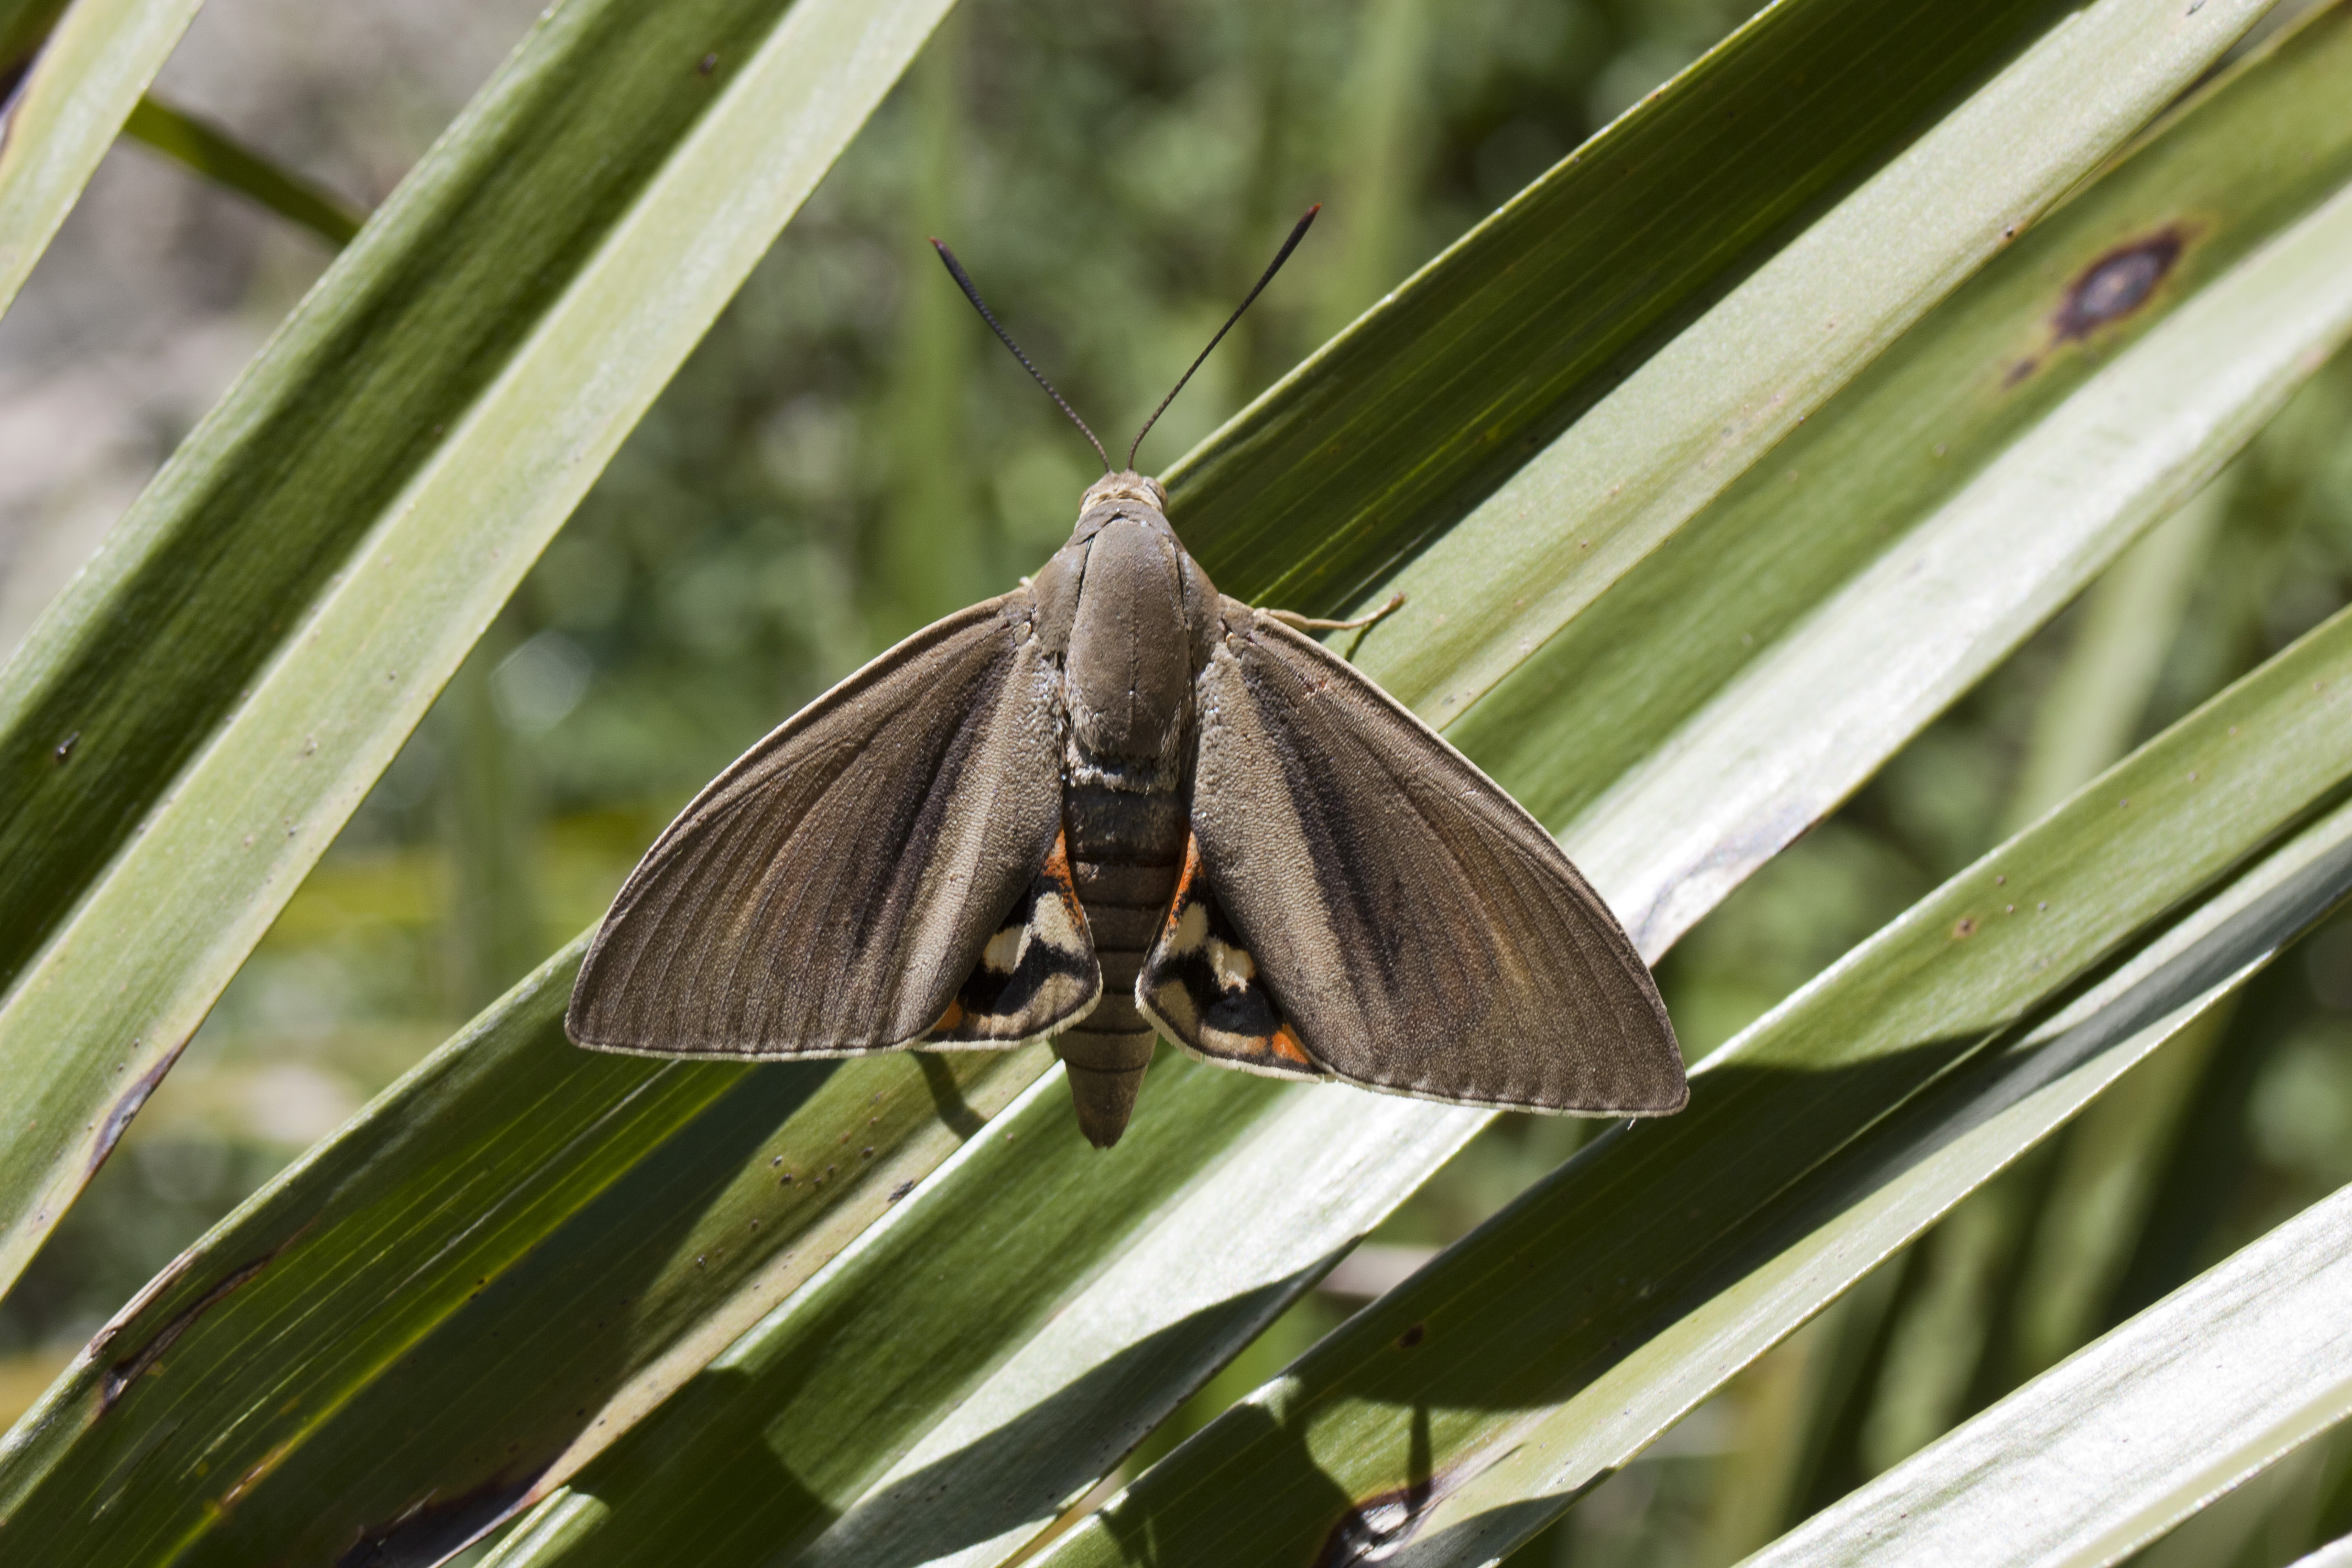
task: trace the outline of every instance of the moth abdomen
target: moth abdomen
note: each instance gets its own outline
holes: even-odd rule
[[[1081,1129],[1097,1147],[1108,1147],[1118,1140],[1131,1113],[1156,1043],[1157,1029],[1136,1007],[1136,983],[1151,941],[1174,895],[1187,832],[1181,795],[1173,788],[1130,790],[1073,783],[1065,791],[1065,828],[1072,857],[1074,892],[1086,912],[1102,976],[1101,999],[1085,1018],[1053,1042],[1066,1065]]]
[[[1108,784],[1075,783],[1066,785],[1063,812],[1074,855],[1079,861],[1176,866],[1187,829],[1183,800],[1173,787],[1144,790],[1121,789]]]

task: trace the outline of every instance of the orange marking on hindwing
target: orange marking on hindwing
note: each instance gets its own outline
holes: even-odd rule
[[[1172,935],[1183,911],[1192,899],[1196,884],[1205,876],[1198,836],[1188,829],[1184,857],[1176,887],[1163,923],[1163,935]]]
[[[1091,940],[1090,930],[1082,903],[1076,890],[1066,846],[1066,829],[1057,829],[1056,837],[1041,873],[1053,883],[1064,902],[1076,916],[1079,930]]]
[[[942,1016],[926,1033],[931,1037],[959,1027],[966,1018],[966,1010],[960,1000],[951,999]]]
[[[1285,1022],[1267,1040],[1270,1054],[1303,1067],[1314,1067],[1313,1061],[1298,1041],[1288,1024]]]

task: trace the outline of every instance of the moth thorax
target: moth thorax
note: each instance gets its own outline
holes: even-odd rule
[[[1165,524],[1123,516],[1113,519],[1088,542],[1064,664],[1065,696],[1073,733],[1092,757],[1139,760],[1164,757],[1181,734],[1190,708],[1193,676],[1181,552]]]

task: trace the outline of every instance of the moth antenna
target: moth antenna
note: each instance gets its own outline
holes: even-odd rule
[[[1130,446],[1127,466],[1131,470],[1142,439],[1205,360],[1267,285],[1293,252],[1321,209],[1318,202],[1304,214],[1251,290],[1146,421]]]
[[[971,280],[949,248],[935,237],[929,240],[959,287],[992,331],[1094,447],[1103,463],[1106,475],[1112,471],[1110,461],[1099,439],[1013,340],[984,302]]]

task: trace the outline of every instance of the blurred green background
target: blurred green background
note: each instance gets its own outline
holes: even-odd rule
[[[1160,468],[1410,271],[1738,23],[1745,6],[1704,0],[966,0],[656,407],[264,943],[0,1315],[0,1422],[27,1404],[68,1354],[172,1256],[549,952],[593,921],[660,824],[744,745],[898,636],[1031,572],[1065,538],[1093,455],[967,310],[923,241],[948,238],[1024,345],[1110,444],[1134,429],[1313,200],[1327,212],[1294,263],[1154,431],[1141,466]],[[1663,1565],[1728,1563],[2352,1175],[2352,921],[2339,916],[2243,993],[1697,1412],[1514,1562]],[[1687,936],[1659,973],[1688,1055],[1702,1056],[2046,805],[2352,598],[2352,365],[2317,377],[2235,466],[1826,821]],[[317,242],[131,147],[118,149],[0,333],[0,643],[23,626],[327,258]],[[213,0],[157,90],[355,201],[378,201],[530,19],[528,5]],[[1506,1116],[1150,1445],[1146,1460],[1573,1150],[1587,1123]],[[2352,1527],[2352,1447],[2340,1437],[2279,1466],[2148,1552],[2151,1562],[2269,1564]]]

